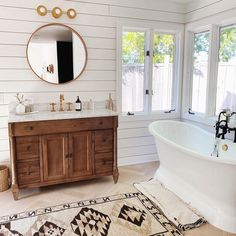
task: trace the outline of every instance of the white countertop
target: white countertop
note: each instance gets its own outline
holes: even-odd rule
[[[25,122],[36,121],[58,120],[67,119],[89,118],[94,117],[101,117],[114,116],[118,116],[118,113],[110,110],[104,109],[95,109],[97,110],[93,110],[75,111],[53,112],[47,111],[41,111],[37,113],[31,114],[18,115],[10,113],[9,115],[8,122],[9,123]]]

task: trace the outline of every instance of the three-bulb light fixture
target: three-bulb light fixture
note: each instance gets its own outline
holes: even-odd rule
[[[37,8],[37,12],[40,16],[44,16],[47,15],[48,12],[51,13],[54,18],[59,18],[63,15],[61,14],[65,14],[69,17],[67,18],[73,19],[77,16],[77,12],[73,9],[71,8],[66,11],[66,12],[62,10],[62,9],[58,7],[54,7],[52,10],[48,10],[44,5],[39,5]]]

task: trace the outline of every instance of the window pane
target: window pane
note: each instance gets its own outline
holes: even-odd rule
[[[204,113],[205,113],[206,107],[206,101],[207,83],[208,65],[209,43],[209,31],[208,31],[206,32],[205,32],[194,34],[194,44],[193,65],[193,70],[192,91],[192,110],[197,112]]]
[[[172,98],[173,76],[174,54],[174,48],[175,50],[174,43],[175,39],[173,34],[164,34],[154,33],[154,44],[153,51],[154,49],[153,60],[153,85],[152,108],[153,111],[162,110],[168,110],[172,109]]]
[[[232,26],[228,27],[224,27],[220,29],[220,40],[219,57],[218,74],[217,93],[216,112],[219,113],[219,111],[225,108],[228,108],[236,111],[236,26]]]
[[[123,32],[122,43],[122,85],[122,112],[129,112],[127,111],[135,112],[139,112],[144,110],[144,72],[145,50],[145,32]]]

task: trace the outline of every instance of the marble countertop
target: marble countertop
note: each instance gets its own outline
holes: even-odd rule
[[[11,113],[9,115],[8,119],[8,123],[26,122],[35,121],[57,120],[66,119],[75,119],[82,118],[101,117],[114,116],[118,116],[118,113],[110,110],[104,109],[95,109],[97,110],[93,110],[75,111],[53,112],[47,111],[41,111],[37,113],[30,114],[18,115]]]

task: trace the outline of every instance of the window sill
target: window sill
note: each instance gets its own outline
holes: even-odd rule
[[[203,115],[197,114],[193,115],[186,113],[182,113],[182,114],[181,118],[184,119],[196,122],[202,124],[212,126],[214,126],[216,122],[217,118],[218,117],[208,117]]]
[[[119,116],[119,121],[124,122],[135,121],[154,120],[171,119],[180,119],[180,113],[178,112],[167,113],[161,112],[154,112],[150,113],[142,113],[131,115],[124,114],[124,113]]]

